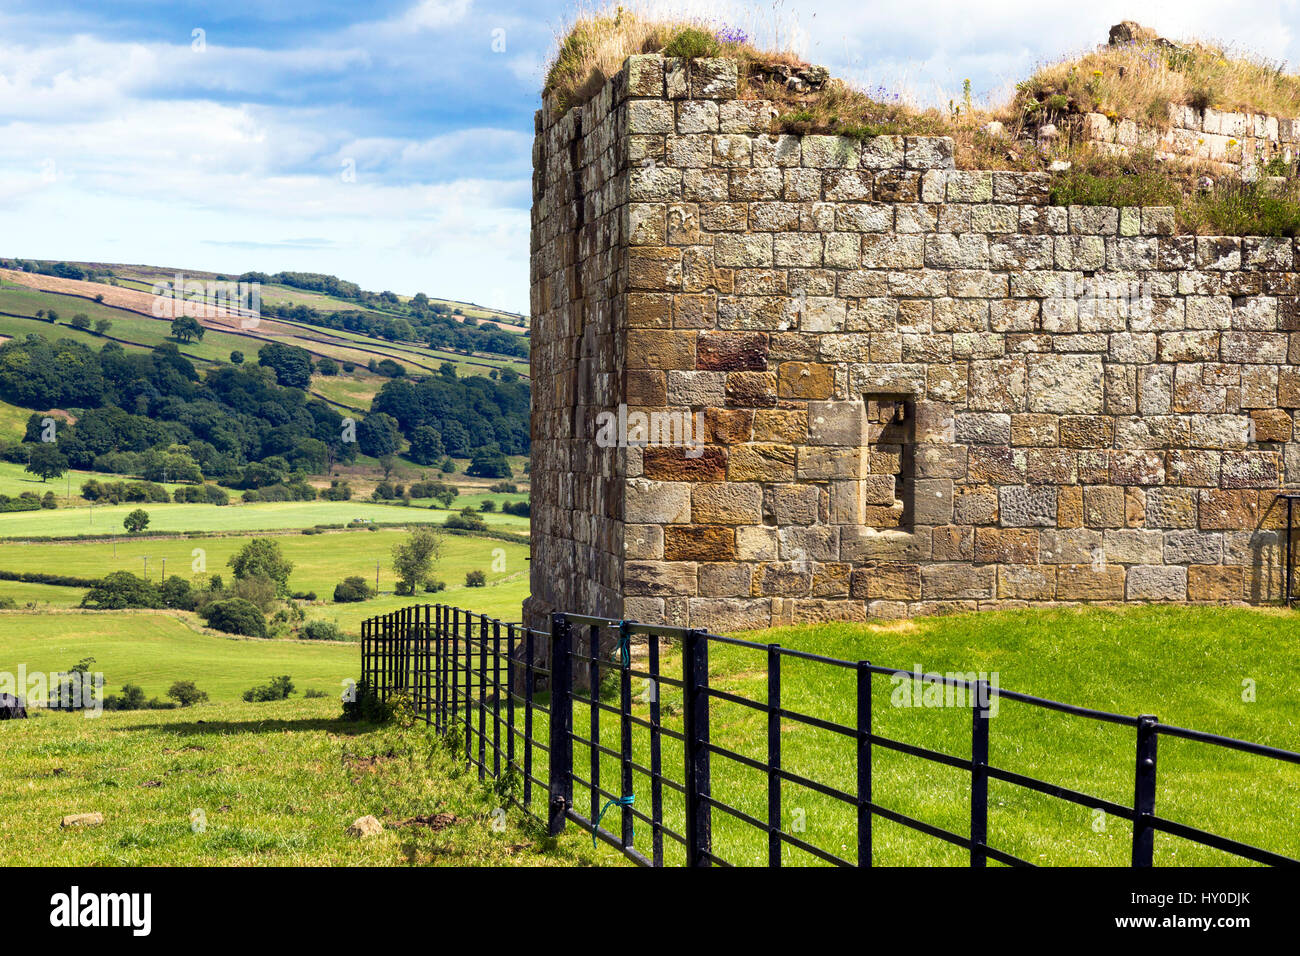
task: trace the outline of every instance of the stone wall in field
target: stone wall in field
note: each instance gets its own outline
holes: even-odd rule
[[[937,137],[855,139],[771,134],[772,104],[739,97],[735,63],[634,56],[594,103],[557,120],[551,103],[539,120],[533,266],[533,615],[555,608],[726,630],[812,620],[888,617],[1039,603],[1106,601],[1261,602],[1281,598],[1281,511],[1273,496],[1300,473],[1292,422],[1300,401],[1300,277],[1294,240],[1176,236],[1171,208],[1050,207],[1045,174],[954,170],[951,140]]]

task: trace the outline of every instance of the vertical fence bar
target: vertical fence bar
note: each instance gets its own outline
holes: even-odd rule
[[[459,609],[452,607],[451,612],[451,625],[449,637],[451,645],[450,664],[451,676],[450,721],[454,724],[458,722],[459,706],[459,642],[457,628]]]
[[[1136,742],[1136,755],[1133,836],[1131,866],[1148,868],[1153,865],[1154,838],[1155,831],[1149,822],[1155,811],[1158,731],[1158,717],[1151,715],[1143,715],[1138,718]]]
[[[870,806],[872,799],[872,747],[871,736],[872,723],[871,674],[869,661],[860,661],[857,665],[857,848],[859,868],[873,866],[873,818]]]
[[[780,644],[769,644],[767,654],[768,700],[767,734],[768,738],[768,771],[767,775],[768,801],[768,866],[781,867],[782,791],[780,774],[781,760],[780,714],[781,706],[781,663]]]
[[[466,761],[470,762],[472,755],[472,713],[473,709],[472,674],[472,645],[470,640],[471,626],[468,613],[457,610],[458,621],[463,616],[463,621],[457,626],[464,636],[464,666],[463,687],[464,709],[464,744]]]
[[[599,643],[599,627],[592,624],[588,630],[589,709],[590,757],[590,819],[594,827],[600,808],[600,754],[598,747],[600,742],[599,697],[600,680]]]
[[[972,702],[972,776],[971,780],[970,865],[974,867],[983,867],[987,864],[988,792],[989,714],[988,682],[979,679],[974,686],[974,698]]]
[[[501,644],[500,621],[495,619],[492,624],[493,630],[493,754],[493,778],[500,778],[501,772],[501,706],[502,702],[501,693]]]
[[[655,867],[663,867],[663,826],[662,779],[660,679],[660,653],[659,636],[651,634],[648,640],[648,665],[652,678],[648,689],[650,720],[651,815],[652,821],[652,862]]]
[[[433,723],[434,719],[433,710],[433,702],[434,688],[438,686],[434,681],[434,663],[438,658],[434,652],[433,635],[433,627],[429,625],[433,609],[428,605],[424,605],[424,630],[420,631],[424,642],[424,723]]]
[[[709,741],[708,644],[704,630],[692,629],[685,633],[683,652],[683,682],[685,686],[684,726],[685,746],[685,780],[687,867],[708,866],[712,863],[707,856],[711,853],[711,807],[708,801],[711,793]]]
[[[368,649],[369,620],[363,620],[361,627],[361,671],[360,684],[363,686],[368,686],[369,676],[368,665],[369,667]]]
[[[387,653],[390,623],[388,615],[384,615],[379,622],[380,631],[379,652],[379,682],[382,701],[386,702],[388,698],[388,657]]]
[[[552,615],[551,646],[551,671],[549,789],[549,808],[548,835],[557,836],[564,830],[566,819],[565,815],[572,802],[571,762],[572,758],[572,702],[571,693],[572,677],[570,657],[571,632],[567,618],[563,613]]]
[[[619,795],[628,796],[633,794],[631,699],[631,665],[629,625],[624,621],[620,626],[620,644],[628,650],[627,666],[623,667],[620,676],[620,748],[622,759],[621,790]],[[621,843],[626,848],[632,847],[634,840],[634,824],[631,806],[623,805],[622,812]]]
[[[525,663],[524,686],[525,697],[524,720],[524,767],[523,780],[524,806],[528,809],[531,805],[532,788],[533,750],[533,709],[535,682],[535,653],[534,630],[525,624],[524,630],[525,650]]]
[[[514,661],[516,649],[515,627],[513,623],[507,623],[506,669],[507,668],[505,685],[507,712],[507,765],[508,771],[517,768],[516,759],[515,680],[515,670]]]
[[[487,702],[486,689],[487,667],[487,617],[480,614],[479,629],[479,663],[478,686],[479,691],[478,732],[479,778],[482,782],[486,776],[486,746],[487,742],[486,711]]]
[[[435,685],[437,730],[441,733],[445,731],[445,688],[442,604],[434,605],[435,666]]]
[[[394,683],[395,691],[400,694],[405,693],[409,690],[407,679],[409,670],[406,652],[407,642],[407,635],[406,608],[399,608],[394,612],[395,618],[394,638],[395,650],[395,678]]]

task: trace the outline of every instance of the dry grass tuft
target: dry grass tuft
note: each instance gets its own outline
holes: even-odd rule
[[[606,81],[620,70],[627,56],[645,53],[662,53],[667,56],[694,57],[732,57],[744,63],[803,65],[801,60],[790,50],[777,49],[761,50],[750,40],[750,33],[743,28],[726,25],[705,17],[657,17],[647,4],[634,7],[604,5],[580,10],[565,34],[558,38],[542,94],[555,93],[564,111],[587,101],[596,95]]]
[[[1051,121],[1051,114],[1099,112],[1113,119],[1131,119],[1141,124],[1163,128],[1168,126],[1170,104],[1242,112],[1258,112],[1283,117],[1300,117],[1300,76],[1284,72],[1284,64],[1202,43],[1176,45],[1158,40],[1102,47],[1081,56],[1042,67],[1018,87],[1012,110]]]

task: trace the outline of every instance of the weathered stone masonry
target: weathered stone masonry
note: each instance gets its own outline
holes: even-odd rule
[[[818,619],[859,619],[1038,603],[1100,601],[1260,602],[1281,597],[1281,513],[1272,496],[1300,472],[1292,420],[1300,402],[1300,278],[1292,239],[1175,236],[1172,209],[1048,206],[1046,175],[954,170],[950,139],[883,137],[867,140],[771,134],[772,104],[738,98],[734,63],[633,57],[595,100],[561,117],[552,102],[538,115],[533,240],[533,559],[529,622],[559,609],[728,630]],[[595,416],[623,403],[632,411],[702,411],[704,447],[600,447]],[[1131,289],[1140,283],[1144,300],[1089,297],[1087,289]]]

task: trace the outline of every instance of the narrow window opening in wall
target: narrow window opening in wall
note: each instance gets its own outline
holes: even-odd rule
[[[865,396],[866,408],[867,442],[863,502],[864,524],[876,528],[910,528],[913,522],[915,478],[915,401],[913,396],[896,394],[870,394]]]

